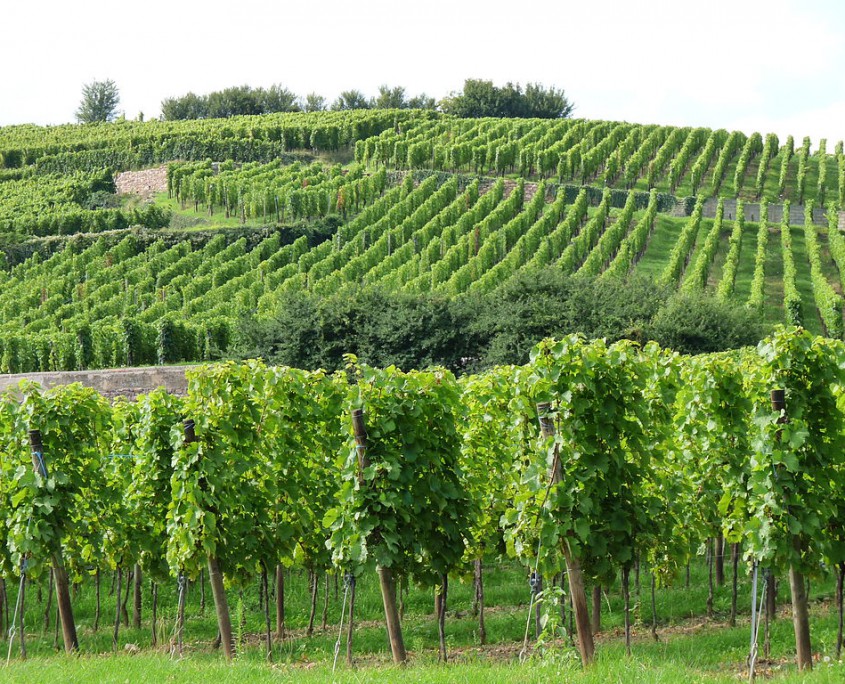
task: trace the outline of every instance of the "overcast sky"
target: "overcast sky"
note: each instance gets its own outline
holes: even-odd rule
[[[0,8],[0,125],[23,123],[55,124],[73,121],[83,83],[111,78],[119,85],[122,109],[128,118],[159,116],[161,99],[193,92],[201,94],[235,85],[268,86],[277,82],[302,95],[313,91],[333,100],[341,90],[356,88],[371,96],[381,84],[405,86],[409,96],[423,92],[438,98],[461,88],[465,78],[491,79],[498,84],[533,81],[563,89],[576,104],[575,116],[646,123],[716,127],[802,136],[829,139],[829,149],[845,135],[845,4],[839,0],[671,0],[640,2],[636,0],[448,1],[357,0],[265,1],[168,0],[102,1],[6,0]]]

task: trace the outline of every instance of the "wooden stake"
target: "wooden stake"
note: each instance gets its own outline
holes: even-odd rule
[[[574,615],[577,630],[579,650],[583,665],[587,666],[593,661],[595,648],[591,629],[583,574],[579,559],[572,554],[568,540],[564,540],[562,547],[566,564],[570,590],[570,595],[573,607],[571,615]],[[542,403],[537,405],[542,435],[547,438],[555,435],[555,426],[548,414],[550,410],[550,404]],[[551,476],[553,483],[558,483],[562,478],[562,472],[556,448]]]
[[[270,618],[268,588],[268,574],[266,566],[262,561],[261,585],[263,589],[264,597],[264,605],[263,603],[265,622],[266,656],[268,662],[273,660],[271,620]]]
[[[394,576],[391,568],[377,567],[385,613],[386,624],[394,662],[398,664],[404,664],[407,660],[396,599],[396,588]],[[362,409],[354,409],[351,414],[354,437],[356,442],[358,462],[358,475],[359,483],[363,483],[363,471],[370,465],[366,454],[367,440],[367,434]]]
[[[113,651],[117,652],[118,644],[119,630],[120,626],[121,608],[122,573],[122,568],[118,565],[117,572],[118,576],[116,586],[115,617],[113,632]]]
[[[732,585],[731,610],[729,623],[731,627],[736,627],[736,621],[738,594],[738,573],[739,551],[739,543],[733,543],[731,547],[732,573]]]
[[[137,629],[141,629],[142,611],[142,572],[140,564],[136,563],[134,567],[133,580],[134,584],[133,601],[133,627]]]
[[[625,637],[626,653],[630,658],[631,654],[631,631],[630,608],[630,593],[629,589],[630,575],[630,569],[627,565],[622,568],[622,588],[624,607],[624,625]]]
[[[707,617],[712,619],[714,615],[713,609],[714,603],[714,554],[713,550],[714,546],[714,541],[711,537],[707,542],[707,554],[708,576],[708,595],[706,605],[706,609]]]
[[[447,662],[447,656],[445,632],[445,616],[447,608],[448,576],[444,573],[441,577],[441,585],[438,597],[439,608],[438,623],[439,642],[440,654],[440,660],[445,663]]]
[[[484,596],[483,573],[483,563],[481,558],[475,560],[475,573],[476,595],[476,600],[478,608],[479,636],[479,640],[482,645],[486,644],[487,637],[484,616]]]
[[[724,537],[720,532],[715,539],[715,578],[717,586],[723,586],[725,582],[724,561],[724,556],[725,542]]]
[[[128,599],[129,599],[132,580],[132,572],[131,570],[127,572],[126,583],[127,581],[124,597],[121,606],[121,614],[124,626],[128,628],[129,624],[129,620],[127,608]]]
[[[810,634],[808,602],[804,577],[797,564],[792,562],[789,569],[789,577],[792,601],[793,623],[796,645],[797,662],[799,670],[812,670],[812,652]],[[787,422],[785,398],[785,389],[773,389],[771,393],[771,404],[773,410],[781,413],[778,422],[782,424]],[[792,535],[791,546],[795,555],[800,558],[803,552],[804,546],[802,539],[797,535]],[[782,438],[779,430],[776,435],[777,442]]]
[[[385,613],[386,624],[394,663],[399,664],[405,664],[407,659],[396,600],[396,584],[391,568],[378,567],[378,572]]]
[[[284,570],[282,564],[277,564],[275,569],[276,591],[276,637],[279,639],[285,639],[285,601]]]
[[[96,596],[95,615],[95,619],[93,629],[94,633],[98,631],[101,611],[101,572],[99,567],[97,567],[95,575],[95,592]]]
[[[216,556],[208,555],[207,564],[218,623],[219,630],[226,659],[231,663],[234,653],[231,620],[223,580],[223,576]],[[183,422],[185,445],[198,441],[195,432],[195,422],[189,418]]]
[[[227,661],[231,662],[234,655],[231,620],[223,582],[223,576],[217,558],[209,555],[207,563],[209,574],[209,580],[215,605],[222,646]]]
[[[659,637],[657,631],[657,622],[656,601],[655,597],[656,589],[656,577],[652,569],[651,578],[651,597],[652,619],[652,625],[651,630],[652,636],[655,641],[659,641]]]
[[[535,595],[534,607],[535,639],[539,639],[542,630],[541,623],[541,611],[540,602]],[[534,577],[534,582],[535,582],[533,591],[536,595],[543,591],[543,579],[541,574],[537,573]]]
[[[310,568],[308,571],[310,595],[311,598],[309,620],[306,635],[309,638],[313,636],[313,632],[316,613],[318,588],[318,576],[316,570]]]
[[[324,572],[324,596],[321,625],[321,630],[325,632],[327,628],[328,609],[329,605],[330,583],[329,572]]]
[[[78,651],[79,647],[70,597],[69,582],[63,562],[61,548],[57,547],[52,554],[52,561],[60,620],[62,627],[65,649],[69,653]],[[29,431],[29,435],[33,467],[35,471],[40,473],[46,480],[47,476],[46,463],[44,456],[41,433],[38,429]]]
[[[151,589],[152,606],[151,607],[151,644],[154,648],[157,644],[157,635],[156,631],[157,627],[157,610],[158,588],[157,583],[153,582]]]

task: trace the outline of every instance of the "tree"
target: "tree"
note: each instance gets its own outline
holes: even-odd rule
[[[697,293],[679,293],[667,301],[646,327],[645,333],[648,339],[656,341],[663,346],[687,354],[707,353],[753,345],[762,337],[765,331],[758,314],[743,307]]]
[[[558,90],[553,87],[546,89],[540,84],[528,83],[524,91],[519,84],[508,83],[501,88],[494,85],[492,81],[473,79],[466,79],[462,93],[453,93],[440,102],[441,109],[446,113],[465,118],[482,117],[561,118],[569,117],[574,109],[574,105],[566,97],[563,90]]]
[[[256,115],[262,113],[259,98],[260,94],[247,85],[231,87],[210,93],[207,98],[208,106],[208,116],[212,118],[225,118],[240,115]]]
[[[372,101],[367,99],[360,90],[351,90],[347,91],[342,91],[330,108],[335,111],[342,110],[367,109],[372,108]]]
[[[291,91],[280,84],[275,84],[266,89],[257,89],[257,98],[262,113],[293,112],[297,112],[301,110],[299,105],[297,96]]]
[[[303,109],[307,112],[324,111],[327,105],[325,97],[313,92],[306,96]]]
[[[104,81],[95,81],[83,85],[81,104],[75,115],[79,123],[89,123],[113,121],[117,115],[117,107],[120,101],[118,89],[114,81],[109,79]]]
[[[546,90],[539,84],[527,83],[525,89],[523,100],[526,111],[525,116],[541,118],[567,118],[572,115],[575,105],[567,99],[563,90],[556,90],[553,86]]]
[[[424,93],[414,97],[408,98],[404,87],[398,86],[391,88],[386,85],[380,85],[378,95],[372,102],[372,107],[378,109],[428,109],[432,110],[436,108],[436,100]]]
[[[460,117],[471,118],[490,116],[502,116],[498,90],[491,81],[486,81],[474,79],[466,79],[462,93],[453,93],[439,104],[444,112]]]
[[[174,120],[199,119],[208,118],[208,102],[206,96],[199,96],[190,91],[186,96],[166,98],[161,102],[161,109],[163,120]]]
[[[406,106],[411,109],[421,109],[434,110],[437,104],[435,98],[429,96],[425,93],[420,93],[422,94],[409,99]]]
[[[409,107],[405,97],[405,88],[400,86],[391,88],[386,85],[382,85],[378,87],[379,93],[374,102],[374,107],[378,109],[403,109]]]

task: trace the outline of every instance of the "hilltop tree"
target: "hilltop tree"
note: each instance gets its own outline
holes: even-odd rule
[[[348,91],[342,91],[336,100],[332,104],[331,109],[336,111],[341,110],[368,109],[372,108],[372,101],[366,98],[364,94],[358,90],[350,90]]]
[[[165,98],[161,104],[161,109],[163,120],[178,120],[207,118],[208,114],[208,105],[206,96],[199,96],[190,91],[186,96]]]
[[[413,109],[423,109],[434,110],[437,105],[435,98],[427,95],[426,93],[421,93],[420,95],[410,98],[407,103],[408,108]]]
[[[283,112],[296,112],[301,110],[298,101],[297,95],[285,87],[280,84],[275,84],[266,89],[256,89],[256,98],[262,113]]]
[[[492,81],[473,79],[466,79],[462,93],[453,93],[441,101],[440,106],[444,112],[465,118],[484,117],[563,118],[569,117],[574,109],[574,104],[569,101],[564,92],[553,87],[546,89],[542,85],[529,83],[524,91],[519,84],[508,83],[502,87],[495,86]]]
[[[386,85],[380,85],[378,95],[375,99],[374,106],[379,109],[403,109],[408,107],[405,95],[405,88],[401,86],[391,88]]]
[[[275,84],[267,88],[253,88],[247,85],[231,87],[204,95],[196,95],[192,91],[181,97],[173,97],[164,99],[161,104],[162,117],[166,120],[176,120],[210,118],[223,118],[241,115],[254,115],[281,112],[295,112],[301,110],[298,98],[294,93],[280,84]]]
[[[304,105],[304,111],[309,112],[324,111],[327,106],[326,98],[314,92],[313,92],[306,95]]]
[[[373,107],[379,109],[433,109],[437,106],[435,99],[423,93],[417,96],[410,98],[406,97],[406,91],[404,87],[398,86],[391,88],[386,85],[381,85],[377,96],[373,101]]]
[[[114,81],[109,79],[104,81],[95,81],[83,85],[82,98],[79,108],[75,115],[79,123],[89,123],[113,121],[117,115],[117,109],[120,99],[118,89]]]
[[[207,96],[208,114],[210,118],[225,118],[240,115],[256,115],[262,113],[257,91],[255,91],[247,85],[226,88],[221,91],[212,92]]]

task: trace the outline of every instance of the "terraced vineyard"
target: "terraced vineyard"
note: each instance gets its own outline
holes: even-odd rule
[[[186,398],[160,391],[114,404],[78,384],[47,391],[27,382],[0,398],[0,634],[10,625],[8,653],[47,652],[54,590],[66,652],[117,650],[130,587],[134,593],[133,638],[140,638],[146,576],[153,646],[170,636],[171,655],[183,657],[185,633],[218,645],[229,662],[261,643],[261,657],[297,663],[310,652],[322,577],[323,631],[339,608],[335,664],[345,626],[348,663],[353,664],[353,620],[379,613],[378,597],[364,579],[377,573],[393,662],[406,663],[403,629],[424,649],[428,643],[402,615],[425,617],[434,591],[439,659],[451,658],[446,627],[450,577],[473,576],[472,616],[450,614],[459,644],[511,643],[525,624],[522,651],[573,672],[575,639],[587,677],[593,667],[604,593],[619,579],[625,655],[656,652],[632,642],[633,619],[641,622],[641,569],[651,588],[651,639],[658,639],[658,622],[682,612],[665,606],[697,555],[707,555],[708,599],[685,598],[683,613],[712,620],[716,594],[730,595],[729,630],[719,631],[718,656],[698,655],[683,680],[756,665],[759,623],[765,621],[762,667],[792,659],[792,641],[777,630],[777,578],[789,574],[798,668],[813,669],[808,578],[813,577],[815,653],[839,661],[843,639],[843,495],[845,344],[842,339],[845,241],[838,228],[845,191],[843,143],[780,141],[772,135],[585,120],[461,120],[427,112],[373,111],[255,117],[216,121],[0,129],[0,220],[6,264],[0,272],[0,371],[7,373],[209,360],[236,354],[248,328],[269,322],[297,334],[279,315],[291,301],[351,301],[366,291],[391,299],[432,297],[466,312],[512,287],[548,321],[568,313],[537,302],[527,284],[589,284],[606,292],[665,293],[666,301],[717,302],[726,311],[756,312],[770,322],[785,322],[754,349],[691,356],[647,342],[634,323],[617,342],[570,335],[533,344],[531,328],[511,345],[533,350],[527,363],[492,365],[477,374],[459,357],[460,377],[445,368],[380,368],[347,353],[335,372],[232,361],[189,369]],[[115,194],[114,171],[165,165],[167,184],[149,201]],[[494,614],[486,628],[484,576],[507,575],[519,624]],[[114,571],[114,622],[110,645],[100,640],[101,575]],[[308,588],[287,624],[285,581],[307,573]],[[399,348],[430,323],[422,314],[387,331]],[[742,560],[751,580],[750,647],[739,597]],[[358,334],[363,319],[348,307],[338,314],[342,326]],[[725,548],[733,552],[733,584],[723,591]],[[202,621],[208,579],[217,620]],[[24,628],[35,612],[45,625],[40,640]],[[381,631],[360,650],[370,654],[385,648]],[[258,610],[250,610],[245,592],[258,582]],[[77,637],[72,602],[86,607]],[[837,635],[828,595],[836,579]]]
[[[823,140],[812,155],[809,138],[797,150],[790,138],[781,146],[776,136],[580,120],[461,120],[428,113],[377,111],[254,117],[217,121],[0,129],[0,217],[9,265],[0,275],[0,369],[4,372],[82,368],[206,359],[227,349],[243,316],[269,317],[290,293],[304,290],[326,296],[368,283],[407,293],[431,293],[451,298],[494,291],[514,277],[542,267],[603,279],[645,275],[685,292],[709,292],[763,312],[767,320],[803,324],[812,331],[841,338],[844,243],[838,231],[839,207],[845,192],[845,160],[840,142],[830,155]],[[112,171],[179,159],[168,166],[168,192],[151,205],[122,203],[113,196]],[[237,233],[209,231],[198,241],[190,229],[154,231],[178,222],[208,226],[243,225]],[[329,221],[333,228],[319,239],[305,237],[309,223]],[[128,226],[146,225],[143,235]]]

